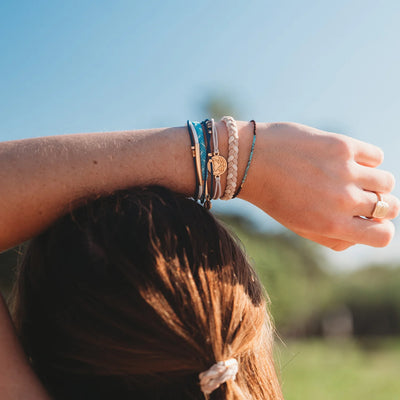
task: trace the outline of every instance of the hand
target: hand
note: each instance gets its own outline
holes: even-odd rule
[[[386,246],[391,240],[394,234],[394,225],[390,220],[398,215],[400,207],[399,199],[389,193],[393,190],[395,180],[391,173],[376,169],[383,159],[383,152],[377,147],[343,135],[323,131],[295,123],[280,123],[276,124],[257,124],[257,139],[253,159],[246,182],[240,196],[259,207],[279,222],[299,235],[336,250],[343,250],[357,243],[378,247]],[[389,211],[385,219],[367,219],[360,216],[370,217],[378,198],[374,192],[381,192],[384,201],[389,204]]]

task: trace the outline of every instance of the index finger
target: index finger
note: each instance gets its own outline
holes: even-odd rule
[[[353,149],[355,161],[359,164],[366,166],[372,167],[376,167],[380,165],[383,161],[384,155],[383,151],[378,147],[374,145],[355,139],[353,139]]]

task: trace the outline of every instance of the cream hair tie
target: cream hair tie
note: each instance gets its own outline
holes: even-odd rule
[[[233,358],[228,360],[218,362],[206,371],[199,374],[200,383],[201,391],[206,395],[211,394],[215,390],[222,384],[229,380],[235,380],[238,369],[238,364],[237,359]]]

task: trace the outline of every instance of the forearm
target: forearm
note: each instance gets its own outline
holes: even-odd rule
[[[190,141],[187,129],[182,127],[120,132],[65,135],[0,143],[0,152],[0,249],[5,249],[36,235],[69,209],[70,205],[82,199],[137,185],[159,184],[189,196],[195,192],[195,181],[194,168],[190,148]],[[242,152],[239,156],[239,172],[243,173],[247,159],[249,147],[251,143],[251,128],[249,124],[238,122]],[[224,124],[219,123],[218,128],[221,154],[227,157],[228,139]],[[222,176],[222,187],[225,187],[225,176]]]

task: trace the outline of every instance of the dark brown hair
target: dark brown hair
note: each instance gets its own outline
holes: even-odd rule
[[[55,399],[194,399],[204,399],[197,375],[218,361],[235,357],[240,364],[236,381],[229,381],[211,394],[210,399],[281,399],[281,393],[273,365],[272,351],[273,329],[266,310],[266,303],[262,287],[239,244],[225,228],[208,212],[193,201],[160,186],[118,192],[95,200],[75,210],[58,221],[46,231],[31,241],[19,269],[13,300],[13,316],[19,337],[36,373]]]

